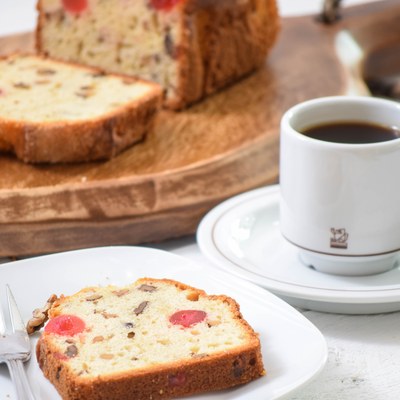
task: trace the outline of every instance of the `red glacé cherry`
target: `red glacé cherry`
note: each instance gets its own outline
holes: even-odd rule
[[[193,325],[203,321],[206,317],[207,314],[203,311],[199,310],[182,310],[177,312],[170,316],[169,320],[172,324],[176,325],[180,325],[184,327],[189,327]]]
[[[154,8],[158,10],[166,11],[170,11],[173,7],[181,1],[182,0],[151,0],[151,3]]]
[[[72,13],[79,13],[84,11],[88,6],[88,0],[62,0],[62,3],[65,10]]]
[[[78,317],[71,315],[60,315],[60,316],[50,319],[44,330],[47,333],[53,333],[64,336],[73,336],[80,333],[84,331],[85,327],[84,321]]]

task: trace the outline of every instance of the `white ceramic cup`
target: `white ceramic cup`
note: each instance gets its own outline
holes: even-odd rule
[[[388,271],[396,264],[400,247],[400,139],[364,144],[353,144],[330,142],[311,138],[301,133],[305,129],[317,125],[347,121],[372,123],[389,127],[400,127],[400,104],[393,101],[369,97],[357,97],[338,96],[314,99],[294,106],[285,113],[281,122],[280,155],[280,226],[283,236],[300,249],[299,254],[304,263],[322,272],[349,275],[365,275]]]

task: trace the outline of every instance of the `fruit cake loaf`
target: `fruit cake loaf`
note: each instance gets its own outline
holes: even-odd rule
[[[47,59],[34,55],[16,54],[0,59],[0,151],[13,152],[23,161],[35,163],[78,162],[109,159],[144,137],[150,128],[162,100],[162,91],[159,85],[129,77],[105,74],[95,69]]]
[[[38,0],[39,13],[36,36],[36,45],[39,52],[49,56],[99,67],[105,70],[137,76],[159,83],[165,90],[165,107],[180,109],[220,89],[259,68],[265,61],[268,52],[275,42],[279,26],[276,0],[133,0]]]
[[[165,399],[228,388],[251,381],[265,374],[263,365],[258,336],[243,318],[238,305],[233,299],[223,295],[208,295],[203,291],[172,280],[143,278],[126,287],[100,287],[86,288],[69,297],[61,297],[53,303],[49,311],[49,319],[37,344],[37,359],[44,374],[54,385],[64,400],[86,400]]]

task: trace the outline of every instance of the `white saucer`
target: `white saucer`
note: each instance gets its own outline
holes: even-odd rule
[[[352,314],[367,314],[396,311],[400,310],[400,268],[396,267],[388,272],[367,276],[343,276],[321,273],[305,266],[299,259],[297,248],[285,240],[281,235],[279,227],[279,186],[270,186],[251,191],[232,198],[222,203],[208,213],[200,223],[197,233],[197,241],[203,254],[221,268],[230,273],[257,284],[276,294],[294,306],[319,311]]]

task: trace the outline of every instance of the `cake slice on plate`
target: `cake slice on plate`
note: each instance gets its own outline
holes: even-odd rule
[[[130,285],[123,287],[98,287],[86,288],[71,296],[61,297],[53,303],[49,311],[49,320],[37,345],[37,359],[45,375],[55,386],[64,400],[164,399],[223,389],[249,382],[265,374],[258,335],[243,318],[238,305],[233,299],[223,295],[208,295],[203,291],[172,280],[143,278]]]

